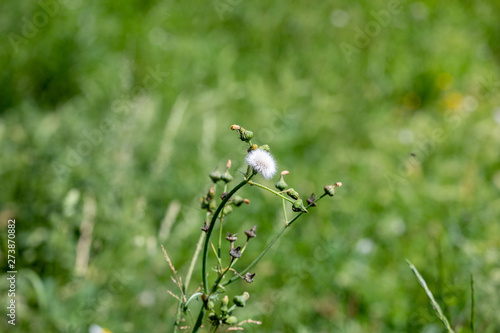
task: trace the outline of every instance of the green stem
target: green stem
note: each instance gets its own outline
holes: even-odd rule
[[[196,293],[195,293],[191,296],[189,298],[185,303],[184,305],[184,309],[187,309],[188,305],[193,299],[202,295],[204,293],[198,292]]]
[[[286,207],[285,200],[282,200],[283,212],[284,216],[285,224],[288,224],[288,221],[286,211]]]
[[[222,240],[223,222],[224,211],[223,209],[222,214],[220,219],[219,228],[219,239],[218,250],[217,255],[218,253],[219,263],[221,260],[221,252]],[[224,193],[227,191],[227,182],[224,186],[223,194]]]
[[[217,330],[219,325],[217,324],[215,325],[214,325],[211,331],[213,333],[215,333]]]
[[[280,193],[266,186],[259,183],[253,182],[254,181],[249,181],[248,183],[253,186],[257,186],[258,187],[266,190],[280,197],[285,200],[289,201],[290,203],[294,203],[294,200],[290,199],[291,198],[286,197]]]
[[[199,314],[197,318],[197,320],[193,329],[193,333],[199,331],[197,330],[201,327],[205,312],[204,310],[205,310],[204,304],[202,304]]]

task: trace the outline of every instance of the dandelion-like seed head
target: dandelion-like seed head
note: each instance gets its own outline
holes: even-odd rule
[[[257,172],[261,174],[265,179],[271,179],[275,174],[277,170],[277,166],[275,161],[272,155],[267,151],[260,149],[257,149],[250,151],[246,157],[246,163],[250,166]]]

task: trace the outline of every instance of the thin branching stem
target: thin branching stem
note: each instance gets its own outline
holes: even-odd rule
[[[244,275],[257,264],[266,253],[270,250],[286,229],[304,213],[300,212],[289,222],[286,223],[282,228],[272,239],[266,246],[264,249],[255,260],[242,271],[241,270],[240,275]],[[221,284],[224,287],[238,279],[240,277],[236,274],[234,277],[227,281]],[[327,194],[324,194],[312,203],[307,206],[306,209],[310,207],[324,197]]]
[[[224,210],[222,210],[222,212],[219,224],[219,241],[217,255],[220,263],[221,259],[221,252],[222,240],[223,226]],[[227,182],[224,186],[223,192],[224,194],[227,190]]]
[[[284,199],[282,200],[283,212],[285,224],[288,224],[288,220],[286,212],[286,204]]]
[[[289,201],[290,203],[294,203],[294,200],[290,199],[291,198],[286,197],[280,193],[262,184],[251,181],[249,181],[249,184],[266,190],[280,197],[285,200]]]

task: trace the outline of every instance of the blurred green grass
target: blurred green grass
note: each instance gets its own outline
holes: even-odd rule
[[[235,170],[244,168],[244,146],[228,128],[235,122],[255,132],[255,142],[269,144],[280,168],[292,171],[286,181],[305,196],[336,180],[345,183],[333,200],[324,202],[285,234],[278,247],[256,267],[257,277],[252,285],[237,284],[231,293],[251,292],[247,316],[264,322],[261,328],[249,326],[247,331],[293,332],[444,332],[404,259],[409,258],[418,267],[457,332],[469,332],[469,277],[472,272],[476,282],[477,332],[499,331],[500,258],[500,202],[499,45],[498,3],[489,1],[446,4],[435,1],[401,2],[401,11],[348,60],[339,46],[343,43],[356,44],[357,31],[375,20],[370,12],[388,9],[387,1],[270,3],[241,1],[220,17],[213,2],[149,1],[134,4],[111,1],[87,4],[80,1],[58,2],[44,25],[41,4],[9,1],[1,3],[0,94],[1,185],[1,263],[6,272],[6,225],[8,217],[16,216],[18,256],[18,332],[86,332],[92,322],[116,332],[157,332],[171,329],[176,303],[166,290],[176,291],[159,245],[163,243],[180,272],[185,274],[203,218],[198,202],[209,186],[208,173],[232,158]],[[241,231],[257,223],[259,236],[248,250],[248,260],[257,254],[281,222],[281,205],[271,196],[247,187],[242,193],[253,202],[230,215],[227,226]],[[75,273],[76,251],[85,204],[95,200],[96,210],[88,271],[83,277]],[[167,239],[159,236],[160,224],[172,202],[182,206]],[[348,22],[331,21],[336,9]],[[37,23],[29,38],[22,37],[31,24]],[[13,33],[21,39],[21,44],[12,44]],[[0,330],[12,330],[3,319]],[[192,286],[198,282],[200,272],[196,270]]]

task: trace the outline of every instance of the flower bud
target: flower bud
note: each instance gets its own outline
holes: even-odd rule
[[[326,185],[324,188],[325,193],[329,195],[330,196],[334,196],[335,194],[335,188],[337,187],[341,187],[342,185],[342,183],[340,182],[336,182],[335,184],[331,185]]]
[[[268,152],[270,152],[270,149],[269,145],[265,144],[266,145],[262,145],[258,148],[264,150]]]
[[[214,305],[213,301],[209,300],[206,304],[206,309],[211,310],[213,309],[215,305]]]
[[[301,199],[297,199],[292,205],[292,210],[295,212],[301,212],[308,213],[308,212],[304,205],[302,200]]]
[[[247,142],[249,142],[253,137],[253,132],[245,129],[244,128],[240,128],[239,130],[240,140]]]
[[[221,173],[217,170],[209,174],[209,176],[215,184],[216,183],[220,180],[221,180]]]
[[[247,151],[247,152],[251,152],[250,151],[258,149],[258,145],[254,144],[248,148]]]
[[[206,197],[202,197],[201,200],[201,209],[207,209],[209,206],[209,201],[207,201]]]
[[[276,188],[281,191],[285,190],[288,186],[288,185],[284,180],[283,175],[281,175],[279,180],[275,185]]]
[[[223,210],[223,216],[225,216],[231,213],[233,210],[232,206],[228,205],[226,205]]]
[[[244,202],[244,199],[240,196],[237,195],[232,198],[232,200],[233,204],[238,207],[239,206]]]
[[[209,320],[213,322],[218,322],[218,318],[217,314],[213,312],[209,312],[208,317]]]
[[[291,188],[287,190],[287,195],[291,197],[291,198],[296,200],[299,199],[299,193],[292,188]]]
[[[222,180],[226,183],[230,183],[228,182],[232,181],[233,177],[232,176],[229,172],[229,170],[226,170],[224,174],[221,175],[221,180]]]
[[[212,199],[209,203],[208,209],[210,212],[214,212],[217,208],[217,203],[215,199]]]
[[[225,321],[226,324],[230,325],[234,325],[238,323],[238,321],[237,317],[233,316],[229,316],[231,317],[228,317]]]
[[[228,311],[228,307],[229,301],[227,294],[222,300],[221,302],[221,306],[220,308],[221,312],[226,313]]]
[[[207,194],[207,198],[209,202],[213,197],[214,199],[215,193],[215,189],[214,187],[210,187],[208,192]]]
[[[242,295],[236,296],[233,299],[233,303],[238,307],[245,307],[246,303],[246,299],[247,301],[249,297],[249,293],[248,292],[244,292]]]

